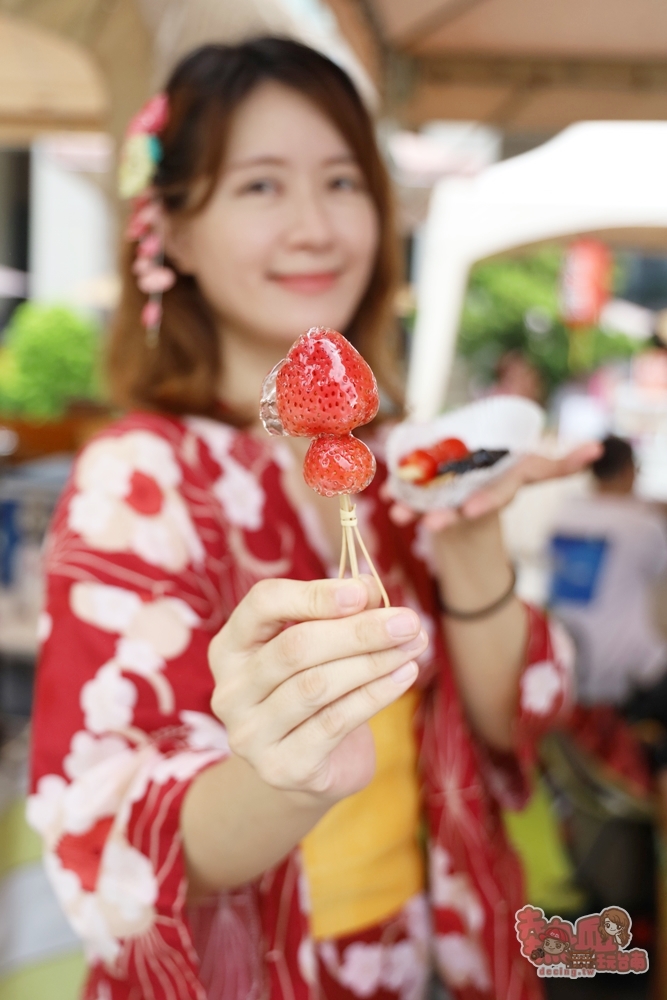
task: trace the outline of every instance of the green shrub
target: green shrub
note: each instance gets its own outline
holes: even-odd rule
[[[551,391],[567,379],[591,372],[607,361],[630,356],[641,348],[640,344],[622,334],[609,334],[597,328],[578,331],[571,337],[560,318],[558,296],[562,251],[557,248],[544,248],[518,257],[481,262],[472,270],[459,333],[458,350],[467,360],[474,374],[484,382],[492,381],[499,358],[509,350],[519,351],[534,364],[542,376],[547,390]]]
[[[100,338],[94,323],[65,307],[25,303],[16,309],[5,332],[4,344],[0,351],[0,410],[28,418],[51,419],[59,417],[73,399],[94,399],[99,397],[98,365]]]

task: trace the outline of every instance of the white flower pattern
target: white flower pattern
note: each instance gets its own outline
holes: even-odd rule
[[[451,860],[448,852],[436,844],[430,852],[430,887],[432,900],[436,907],[456,910],[468,932],[477,933],[482,929],[484,921],[484,911],[480,900],[468,876],[464,873],[451,871]]]
[[[132,710],[136,702],[136,688],[122,673],[129,672],[143,676],[154,688],[160,710],[163,714],[172,713],[175,704],[173,690],[162,673],[168,660],[180,656],[189,645],[192,631],[200,622],[195,612],[182,599],[169,597],[144,602],[136,593],[118,587],[87,582],[73,584],[70,593],[70,608],[80,620],[106,631],[118,634],[114,657],[100,668],[94,678],[82,687],[81,704],[85,714],[87,728],[96,733],[125,730],[131,723]]]
[[[435,955],[438,967],[446,983],[454,988],[471,984],[484,991],[490,987],[490,979],[485,956],[481,944],[480,935],[484,927],[484,908],[467,872],[453,872],[451,858],[446,850],[439,845],[435,845],[430,852],[430,888],[434,906],[444,910],[453,910],[459,918],[466,933],[453,932],[435,935]]]
[[[232,524],[250,531],[257,531],[262,527],[266,495],[255,475],[234,458],[231,451],[235,438],[234,432],[231,428],[219,423],[199,418],[190,418],[187,425],[205,441],[212,455],[221,468],[221,476],[213,483],[213,492],[220,502],[228,520]]]
[[[532,665],[525,671],[521,679],[521,705],[524,710],[537,715],[545,715],[550,712],[557,698],[562,692],[562,682],[560,672],[553,661],[544,661]]]
[[[204,548],[196,532],[186,506],[178,490],[182,477],[172,449],[164,439],[146,431],[137,430],[115,437],[102,437],[87,446],[77,462],[74,479],[76,490],[70,502],[68,520],[69,526],[95,548],[105,552],[126,552],[135,554],[148,563],[176,573],[190,563],[201,564],[204,558]]]
[[[485,954],[479,943],[465,935],[454,933],[444,935],[436,935],[434,941],[435,958],[446,984],[453,988],[472,986],[483,992],[488,992],[492,985]]]
[[[368,997],[377,991],[380,984],[384,953],[384,946],[379,943],[356,942],[345,949],[343,960],[338,976],[339,981],[358,997]]]
[[[80,701],[84,716],[86,728],[92,733],[119,732],[126,730],[132,723],[133,711],[137,698],[137,691],[135,685],[121,674],[121,665],[115,661],[110,661],[98,670],[94,678],[83,685],[80,696]]]

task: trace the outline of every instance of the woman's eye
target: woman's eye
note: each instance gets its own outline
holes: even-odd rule
[[[338,176],[330,179],[329,183],[329,187],[334,190],[349,191],[359,191],[363,186],[361,182],[358,178],[351,176]]]
[[[277,182],[267,178],[260,178],[246,183],[241,189],[241,194],[258,194],[275,193],[278,188]]]

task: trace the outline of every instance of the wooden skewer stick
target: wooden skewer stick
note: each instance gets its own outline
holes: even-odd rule
[[[342,529],[342,536],[341,555],[339,569],[339,578],[343,578],[347,567],[348,559],[352,576],[355,580],[359,577],[358,562],[356,547],[357,542],[375,580],[379,587],[385,607],[390,607],[389,597],[360,534],[358,527],[355,505],[351,503],[349,495],[344,494],[340,496],[340,517]]]

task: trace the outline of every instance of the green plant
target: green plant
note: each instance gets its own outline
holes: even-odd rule
[[[492,381],[499,360],[507,351],[516,350],[525,356],[539,371],[549,393],[570,377],[588,373],[607,361],[630,356],[642,346],[623,334],[609,334],[597,328],[576,331],[572,336],[560,319],[558,297],[559,279],[563,254],[559,248],[547,247],[521,256],[479,263],[472,271],[461,322],[458,348],[477,377],[486,382]]]
[[[61,416],[72,399],[99,398],[98,368],[99,334],[94,323],[66,307],[25,303],[16,309],[5,332],[4,344],[0,351],[0,410],[29,418],[52,419]]]

